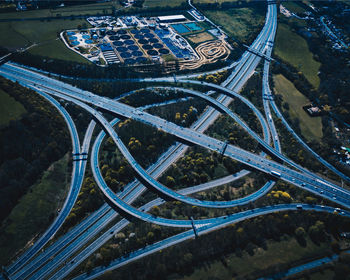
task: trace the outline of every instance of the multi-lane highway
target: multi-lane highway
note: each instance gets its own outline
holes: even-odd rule
[[[193,230],[189,230],[140,249],[118,259],[114,260],[108,265],[94,268],[91,272],[82,274],[72,279],[77,280],[83,279],[87,280],[96,278],[102,275],[107,271],[115,269],[151,254],[184,241],[194,238],[195,234]],[[253,210],[245,211],[230,215],[225,220],[213,225],[207,225],[197,229],[197,235],[202,235],[234,223],[255,217],[272,213],[287,211],[312,211],[334,213],[335,209],[331,207],[315,205],[301,204],[283,204],[281,205],[268,206],[261,208],[257,208]],[[345,210],[343,215],[350,218],[350,212]]]
[[[206,127],[215,120],[218,115],[219,114],[211,109],[209,109],[204,115],[201,119],[202,119],[202,122],[198,122],[198,125],[193,127],[199,129],[199,132],[200,131]],[[266,35],[267,31],[266,30],[270,24],[269,24],[271,21],[271,17],[269,16],[270,10],[270,8],[268,11],[267,20],[264,28],[256,40],[252,45],[254,48],[258,45],[264,40],[263,36]],[[219,100],[224,104],[228,104],[231,100],[222,94],[218,99]],[[79,231],[80,227],[77,227],[77,229],[72,231],[72,236],[69,236],[61,242],[72,239]],[[247,53],[247,55],[244,55],[238,64],[242,66],[242,65],[246,64],[246,60],[244,60],[250,56],[251,55]],[[91,218],[91,223],[92,223],[100,217],[100,215],[95,214]],[[109,208],[105,206],[101,211],[102,215],[101,216],[104,217],[103,215],[106,211],[105,208]],[[231,87],[237,89],[240,87],[234,85],[234,83],[231,83]],[[236,76],[242,68],[241,66],[239,69],[235,71],[235,76]],[[184,150],[183,145],[179,144],[178,143],[178,147],[182,146],[182,152],[184,152]],[[84,224],[82,224],[81,223],[81,228],[85,228]],[[87,222],[86,222],[87,225],[91,224]],[[232,78],[234,77],[233,75],[228,81]],[[247,79],[248,77],[244,78]],[[180,153],[177,154],[181,154],[181,151]],[[60,244],[62,243],[57,242]],[[243,77],[245,77],[244,74]],[[95,219],[92,218],[95,217]],[[207,125],[202,125],[205,124]]]
[[[277,135],[276,129],[274,126],[270,110],[270,105],[277,116],[280,120],[281,118],[282,123],[295,139],[322,164],[341,178],[349,182],[350,182],[350,178],[341,172],[332,165],[325,160],[305,143],[297,133],[293,130],[280,111],[277,106],[274,100],[274,97],[269,86],[269,73],[270,61],[266,59],[264,63],[263,76],[263,84],[262,82],[263,90],[263,101],[265,113],[267,114],[267,118],[271,133],[272,133],[276,136],[273,137],[275,146],[279,146],[278,136]],[[266,54],[269,58],[271,56],[273,48],[273,43],[275,36],[275,31],[270,33],[269,43],[267,47]]]
[[[310,191],[347,207],[349,206],[350,192],[306,170],[275,150],[255,133],[251,130],[250,135],[254,137],[269,152],[281,160],[303,171],[302,173],[296,171],[281,164],[246,151],[240,148],[212,138],[189,128],[185,128],[122,103],[84,91],[70,87],[65,84],[35,73],[34,72],[7,65],[3,65],[0,69],[0,73],[25,85],[34,86],[39,89],[60,98],[73,102],[77,101],[92,104],[97,107],[114,113],[120,116],[140,121],[174,135],[188,143],[192,143],[220,153],[223,151],[224,155],[241,162],[251,167],[279,178],[287,182]],[[202,203],[197,200],[192,199],[171,191],[152,178],[132,157],[126,148],[121,151],[140,177],[151,187],[173,198],[193,205],[213,207],[214,203]]]
[[[65,217],[60,219],[56,220],[51,227],[55,229],[55,231],[48,230],[26,253],[17,260],[17,267],[12,270],[16,272],[12,275],[11,279],[22,279],[34,271],[37,267],[37,262],[42,262],[49,253],[49,251],[45,252],[35,259],[34,259],[26,265],[28,259],[34,256],[54,235],[58,230],[71,210],[75,202],[80,191],[84,176],[86,168],[87,162],[87,156],[89,149],[93,131],[95,124],[93,120],[89,125],[85,134],[82,146],[78,153],[74,152],[73,148],[73,162],[79,164],[79,168],[76,174],[74,171],[72,180],[76,180],[75,184],[72,185],[68,194],[66,201],[68,201],[62,208],[61,213],[64,213]],[[56,242],[53,251],[60,247],[61,242]],[[43,95],[52,98],[52,97],[45,94],[41,93]],[[75,129],[75,125],[71,127]],[[74,137],[78,137],[77,133]],[[71,120],[69,116],[67,119]],[[61,107],[60,109],[65,110]],[[19,270],[17,269],[22,268]]]
[[[244,198],[228,202],[199,201],[186,195],[227,183],[250,173],[244,170],[237,174],[198,186],[175,192],[160,184],[156,179],[159,175],[186,151],[186,146],[179,143],[173,146],[151,167],[145,170],[135,161],[113,129],[115,122],[109,123],[101,113],[92,108],[88,104],[115,113],[120,116],[132,118],[156,127],[174,135],[188,143],[194,143],[218,152],[242,162],[249,166],[286,181],[345,206],[349,208],[349,193],[336,185],[323,179],[293,162],[281,153],[278,135],[271,116],[268,103],[264,101],[264,105],[266,120],[255,106],[236,93],[250,77],[261,60],[261,56],[254,55],[254,52],[270,57],[277,24],[277,16],[276,5],[270,4],[267,10],[265,26],[250,48],[253,52],[245,52],[239,61],[231,65],[234,70],[227,80],[220,86],[191,80],[186,76],[180,77],[184,83],[195,83],[223,91],[216,100],[202,93],[179,88],[180,90],[204,99],[211,105],[230,116],[244,129],[269,153],[297,169],[298,171],[275,162],[211,138],[201,133],[221,114],[212,108],[208,109],[190,129],[177,126],[143,111],[109,99],[98,96],[9,63],[0,67],[0,74],[36,90],[77,104],[92,114],[99,122],[113,139],[134,168],[145,185],[171,198],[195,205],[207,207],[228,207],[245,204],[260,197],[270,190],[274,183],[270,181],[256,192]],[[39,249],[34,250],[18,264],[13,267],[11,279],[42,279],[50,276],[54,279],[61,279],[66,276],[88,256],[110,239],[112,235],[125,227],[129,223],[124,219],[112,226],[71,260],[66,262],[76,253],[117,215],[106,203],[96,212],[57,241],[25,266],[18,271]],[[98,153],[104,136],[102,132],[97,138],[91,156],[92,171],[99,186],[109,200],[125,212],[140,219],[167,226],[192,227],[192,221],[163,219],[146,213],[151,207],[164,203],[162,199],[157,199],[137,209],[129,205],[147,188],[136,181],[128,185],[121,194],[115,195],[104,182],[98,166]],[[264,136],[264,140],[237,116],[227,108],[233,97],[239,98],[251,108],[262,125]],[[200,234],[252,216],[243,214],[235,216],[193,221]],[[86,163],[82,155],[88,148],[95,123],[91,122],[86,134],[81,152],[77,152],[75,158],[79,164],[79,170],[73,179],[82,181]],[[266,209],[254,209],[251,213],[255,216],[278,211],[295,210],[297,205],[283,206]],[[173,240],[155,244],[153,250],[158,250],[186,239],[175,236]],[[119,266],[148,254],[151,250],[128,256],[116,265]],[[268,78],[264,74],[263,97],[272,96],[268,87]],[[304,209],[331,212],[334,208],[314,207],[305,204]],[[112,265],[105,268],[100,268],[88,278],[97,277],[100,272],[117,267]],[[140,81],[174,82],[173,77]],[[265,61],[264,73],[269,71]],[[271,137],[275,148],[269,145]],[[46,235],[52,237],[54,232]],[[188,231],[192,236],[194,231]],[[341,211],[347,216],[348,212]]]
[[[49,228],[33,246],[28,250],[9,267],[7,271],[11,273],[15,271],[19,268],[26,262],[46,244],[50,239],[58,230],[70,212],[76,200],[79,193],[82,180],[83,179],[86,162],[87,161],[78,159],[73,161],[73,167],[71,185],[66,199],[61,211],[58,216],[53,223]],[[72,119],[68,113],[55,99],[48,95],[42,92],[37,92],[48,100],[60,113],[63,117],[67,124],[69,131],[71,135],[74,159],[81,154],[80,145],[78,134],[74,123]],[[82,149],[87,148],[91,138],[87,137],[84,141],[84,144]]]

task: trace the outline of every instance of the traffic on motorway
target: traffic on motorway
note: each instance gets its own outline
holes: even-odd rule
[[[116,101],[87,92],[39,73],[32,69],[11,63],[0,66],[0,75],[33,89],[43,96],[56,107],[65,119],[71,134],[73,151],[73,170],[71,187],[63,208],[55,221],[34,245],[6,269],[10,279],[62,279],[94,252],[104,244],[116,233],[122,230],[129,223],[125,218],[110,227],[99,237],[100,228],[105,228],[119,215],[107,203],[39,254],[39,252],[58,230],[71,210],[77,198],[84,176],[88,154],[91,158],[91,167],[95,180],[108,201],[123,212],[144,221],[164,226],[172,226],[192,229],[136,251],[120,259],[112,261],[108,266],[95,268],[91,273],[78,276],[74,279],[93,279],[108,271],[150,254],[188,239],[249,218],[281,211],[298,211],[303,210],[333,213],[337,212],[346,217],[350,217],[350,213],[346,210],[339,211],[333,207],[303,204],[276,205],[255,209],[215,218],[199,220],[176,220],[159,217],[147,213],[152,207],[160,205],[166,201],[158,198],[137,209],[130,204],[148,188],[172,199],[196,206],[215,208],[225,208],[247,204],[263,196],[272,188],[276,180],[280,179],[325,198],[346,208],[350,208],[350,192],[293,162],[282,153],[278,134],[271,115],[270,106],[293,136],[324,165],[345,180],[349,181],[348,177],[340,172],[314,152],[292,129],[279,111],[274,101],[268,82],[269,66],[277,24],[277,10],[275,4],[271,3],[267,6],[265,26],[252,44],[239,60],[226,69],[233,69],[231,74],[224,83],[218,85],[192,80],[193,74],[175,77],[152,79],[152,82],[175,84],[180,80],[185,83],[205,86],[219,91],[220,95],[215,99],[201,92],[171,85],[159,88],[177,90],[203,99],[211,105],[190,128],[185,128],[145,112],[142,108],[135,108]],[[187,196],[193,193],[208,189],[231,182],[249,174],[247,170],[204,184],[187,188],[176,192],[159,183],[157,179],[169,166],[183,155],[188,148],[185,144],[177,143],[171,147],[159,158],[157,162],[145,170],[135,160],[112,127],[120,120],[107,121],[103,115],[91,106],[109,111],[119,116],[136,120],[155,127],[175,136],[186,143],[192,143],[227,156],[268,175],[269,181],[257,191],[245,197],[230,201],[203,201]],[[100,171],[98,157],[103,139],[106,135],[110,136],[138,175],[138,179],[126,186],[121,193],[115,194],[107,185]],[[260,144],[265,151],[258,155],[210,137],[202,133],[218,118],[221,112],[227,114],[244,129]],[[251,76],[262,59],[264,59],[263,92],[263,101],[265,116],[249,101],[237,93]],[[87,130],[81,148],[75,125],[68,113],[54,97],[74,103],[91,114],[92,120]],[[263,130],[263,139],[227,107],[234,98],[238,98],[253,111],[260,123]],[[97,137],[90,153],[89,151],[91,138],[97,122],[105,129]],[[266,153],[274,156],[287,165],[266,158]],[[147,82],[151,79],[136,80],[136,82]]]

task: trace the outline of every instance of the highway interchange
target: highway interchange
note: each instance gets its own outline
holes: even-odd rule
[[[298,137],[279,112],[268,85],[269,59],[264,59],[263,100],[265,112],[265,119],[256,107],[237,93],[253,73],[262,58],[250,51],[246,51],[235,65],[233,72],[221,86],[192,80],[187,75],[175,77],[183,83],[204,85],[222,92],[216,100],[208,95],[182,88],[178,90],[204,99],[221,112],[209,107],[190,128],[183,128],[147,113],[142,110],[81,90],[14,64],[8,63],[0,67],[0,74],[27,87],[32,88],[51,102],[64,117],[70,130],[73,146],[73,170],[71,188],[61,212],[53,224],[30,249],[6,269],[12,279],[63,279],[84,260],[129,223],[125,218],[121,220],[109,228],[92,243],[88,244],[98,233],[117,217],[118,213],[106,204],[48,247],[43,252],[39,252],[58,230],[74,205],[84,177],[87,155],[91,156],[91,167],[96,181],[106,198],[121,210],[139,219],[162,225],[189,228],[193,227],[192,220],[171,220],[153,216],[146,212],[154,206],[163,204],[164,200],[157,199],[137,209],[130,204],[148,188],[154,189],[166,196],[193,205],[215,208],[224,208],[247,204],[259,198],[268,192],[274,184],[274,179],[270,180],[258,191],[244,198],[224,202],[202,201],[186,196],[193,193],[231,182],[249,174],[246,170],[230,176],[204,184],[175,192],[162,185],[156,180],[169,166],[183,155],[187,149],[186,145],[177,143],[171,147],[159,158],[157,162],[145,170],[135,161],[113,128],[119,119],[108,122],[100,112],[89,105],[112,112],[119,116],[130,118],[156,127],[181,139],[223,154],[256,169],[300,187],[341,205],[345,208],[349,208],[350,200],[349,192],[296,164],[282,154],[277,132],[270,111],[270,106],[288,129],[306,149],[313,153],[318,160],[345,180],[350,179],[321,158]],[[212,219],[194,221],[194,228],[185,232],[141,249],[127,256],[112,262],[108,266],[94,269],[89,275],[81,275],[76,279],[93,279],[108,270],[114,269],[151,253],[205,233],[245,219],[279,211],[297,210],[297,204],[269,206]],[[105,128],[125,157],[134,168],[143,184],[136,180],[125,187],[123,192],[116,194],[111,191],[104,181],[98,165],[98,154],[105,134],[103,130],[97,137],[90,153],[89,146],[96,121]],[[265,152],[257,155],[202,134],[222,112],[228,114],[260,144]],[[267,9],[266,24],[250,48],[270,58],[277,25],[277,13],[275,4],[270,4]],[[67,112],[53,97],[75,103],[94,117],[88,128],[81,148],[74,123]],[[233,98],[239,98],[251,108],[257,117],[263,129],[264,140],[227,107]],[[334,212],[334,207],[314,206],[303,204],[302,210]],[[266,153],[271,154],[288,164],[293,168],[265,158]],[[173,83],[170,87],[175,88],[172,78],[158,78],[151,81]],[[350,216],[349,211],[341,210],[340,215]],[[137,82],[145,82],[150,80],[145,79]],[[274,148],[269,145],[272,139]]]

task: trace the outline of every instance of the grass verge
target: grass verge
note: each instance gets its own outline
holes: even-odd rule
[[[286,264],[297,261],[302,259],[320,255],[326,255],[330,249],[330,245],[322,242],[320,246],[315,245],[310,239],[307,239],[307,246],[303,247],[293,238],[287,238],[289,239],[278,242],[274,241],[267,241],[267,250],[259,248],[254,251],[254,255],[250,255],[244,251],[242,257],[238,257],[234,254],[231,254],[225,257],[225,266],[221,260],[217,260],[206,264],[200,268],[196,268],[192,274],[184,277],[183,280],[195,280],[199,279],[203,280],[216,279],[232,279],[236,274],[242,279],[251,273],[258,270],[263,270],[278,264]]]
[[[0,254],[0,264],[6,264],[12,256],[27,244],[39,233],[45,231],[57,214],[57,209],[63,206],[69,184],[70,172],[68,167],[69,161],[69,157],[67,153],[63,158],[51,165],[41,178],[30,189],[27,194],[23,196],[17,205],[12,211],[7,219],[2,223],[0,230],[0,250],[3,254]]]
[[[326,269],[321,271],[308,274],[309,278],[305,278],[305,276],[302,276],[299,278],[296,279],[301,279],[318,280],[325,280],[334,279],[334,271],[333,271],[330,269]]]

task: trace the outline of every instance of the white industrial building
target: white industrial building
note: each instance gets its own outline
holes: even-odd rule
[[[159,16],[157,19],[158,22],[161,23],[178,22],[186,21],[188,19],[183,15],[171,15],[169,16]]]

